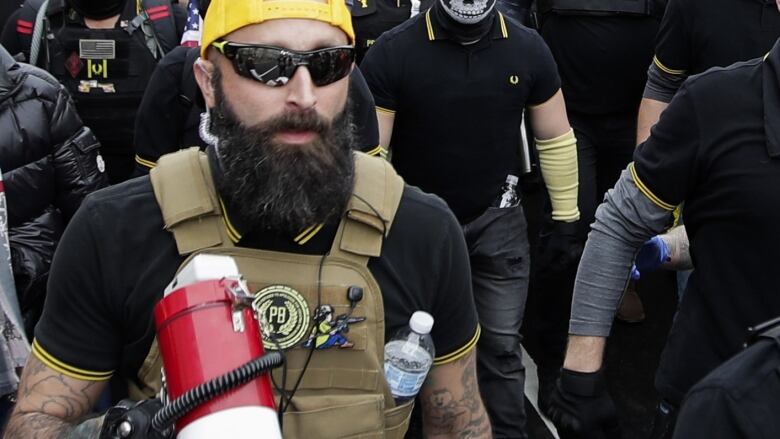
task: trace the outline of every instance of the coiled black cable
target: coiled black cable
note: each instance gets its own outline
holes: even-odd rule
[[[185,393],[156,413],[152,420],[152,427],[159,431],[165,431],[177,420],[198,406],[224,393],[248,382],[265,372],[283,364],[283,355],[278,352],[270,352],[218,377],[201,384]]]

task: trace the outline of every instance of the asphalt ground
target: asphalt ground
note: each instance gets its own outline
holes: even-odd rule
[[[607,345],[606,360],[606,368],[609,390],[618,408],[624,439],[644,439],[649,435],[658,399],[653,383],[655,371],[673,318],[677,303],[675,274],[670,272],[660,272],[643,276],[637,287],[645,309],[646,319],[642,323],[628,324],[616,321]],[[556,437],[544,422],[532,405],[527,399],[528,426],[529,434],[532,439],[551,439]],[[535,388],[538,388],[536,377],[529,376],[536,370],[534,365],[528,368],[526,391],[528,399],[535,399]]]

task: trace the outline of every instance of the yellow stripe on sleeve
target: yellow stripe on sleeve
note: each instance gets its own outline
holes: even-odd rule
[[[665,210],[671,211],[675,210],[676,206],[665,202],[658,197],[651,191],[647,187],[641,180],[638,176],[635,169],[633,161],[629,166],[630,172],[636,186],[648,199],[659,207]]]
[[[139,155],[135,155],[135,159],[136,163],[149,169],[152,169],[156,167],[156,162],[155,162],[141,158]]]
[[[665,72],[669,74],[676,75],[683,75],[687,72],[684,70],[672,69],[664,65],[657,57],[658,56],[654,56],[653,61],[654,64],[660,69]]]
[[[378,106],[375,107],[377,111],[393,115],[395,114],[395,111],[390,109],[385,108]]]
[[[458,349],[453,352],[434,359],[434,365],[437,366],[453,362],[463,357],[468,354],[471,350],[477,343],[479,339],[481,332],[481,328],[478,324],[474,336],[464,345]]]
[[[32,349],[32,354],[40,361],[48,367],[66,376],[80,380],[89,381],[105,381],[111,378],[113,371],[104,372],[90,371],[71,366],[57,359],[46,351],[38,344],[37,340],[33,340]]]

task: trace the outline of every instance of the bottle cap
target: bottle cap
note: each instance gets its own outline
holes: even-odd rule
[[[428,313],[424,311],[416,311],[410,319],[409,324],[411,329],[415,332],[419,334],[428,334],[431,330],[434,323],[434,318]]]
[[[507,177],[506,182],[512,185],[517,185],[519,180],[520,179],[516,176],[509,174],[511,175],[507,175]]]

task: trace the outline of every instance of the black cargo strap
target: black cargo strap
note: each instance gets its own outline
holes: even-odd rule
[[[780,325],[777,326],[765,332],[760,335],[761,338],[773,339],[779,346],[780,344]]]
[[[776,341],[780,346],[780,317],[764,322],[752,327],[748,328],[748,335],[744,345],[745,348],[755,343],[764,338]]]

